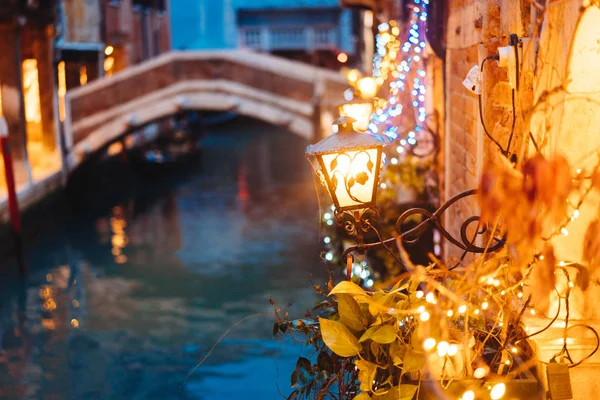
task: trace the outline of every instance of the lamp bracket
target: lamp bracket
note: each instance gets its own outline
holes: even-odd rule
[[[358,236],[367,231],[372,227],[370,221],[376,221],[373,216],[379,217],[378,211],[373,208],[365,209],[357,216],[351,212],[343,212],[336,215],[336,221],[341,220],[347,234],[357,234],[357,244],[346,249],[341,258],[346,259],[348,255],[358,251],[362,254],[367,251],[377,248],[384,247],[400,239],[403,243],[415,243],[428,228],[435,226],[448,241],[466,253],[472,253],[479,254],[487,252],[496,252],[506,245],[506,237],[498,238],[494,236],[492,243],[486,247],[482,247],[475,244],[476,238],[486,233],[493,234],[485,223],[481,220],[480,216],[472,216],[468,218],[461,224],[460,233],[460,240],[445,229],[441,222],[441,215],[459,200],[478,194],[476,189],[471,189],[460,193],[451,198],[433,213],[423,208],[412,208],[399,215],[395,227],[396,235],[387,239],[365,244]],[[406,231],[402,230],[404,222],[413,215],[421,215],[426,218],[413,228]],[[468,229],[472,224],[476,224],[477,228],[473,237],[469,239]],[[354,216],[354,223],[347,220],[344,215]]]

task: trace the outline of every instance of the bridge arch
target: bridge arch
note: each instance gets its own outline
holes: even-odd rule
[[[67,93],[66,101],[67,115],[65,130],[69,169],[75,168],[89,155],[134,129],[153,121],[186,110],[231,111],[276,125],[284,126],[290,131],[309,140],[319,140],[330,121],[333,110],[342,100],[341,96],[346,85],[344,77],[333,72],[268,55],[239,50],[216,52],[172,52],[102,80],[96,81]]]

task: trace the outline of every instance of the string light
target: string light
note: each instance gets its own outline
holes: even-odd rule
[[[445,341],[440,341],[437,347],[437,352],[439,357],[445,357],[448,353],[449,347],[449,343]]]
[[[453,357],[451,356],[455,356],[458,352],[458,346],[455,344],[450,344],[448,347],[447,355]]]
[[[495,385],[494,385],[490,393],[490,398],[493,400],[497,400],[501,399],[504,395],[506,390],[506,385],[503,383],[499,383]]]
[[[474,400],[475,398],[475,394],[472,390],[468,390],[464,392],[460,399],[461,400]]]
[[[427,338],[423,343],[423,348],[427,351],[429,351],[436,347],[436,340],[433,338]]]

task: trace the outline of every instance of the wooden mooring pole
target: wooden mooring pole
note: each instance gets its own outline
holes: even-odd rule
[[[20,274],[24,277],[27,273],[27,268],[25,263],[21,225],[21,221],[16,191],[16,187],[12,157],[10,146],[8,127],[5,117],[0,117],[0,145],[2,149],[2,155],[4,163],[4,168],[8,197],[8,202],[11,226],[14,239],[15,251]]]

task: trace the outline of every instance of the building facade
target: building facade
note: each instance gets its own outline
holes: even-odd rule
[[[339,67],[338,55],[345,53],[340,58],[342,64],[347,62],[355,63],[362,57],[362,14],[369,11],[356,11],[342,8],[339,0],[256,0],[251,2],[239,0],[226,0],[217,2],[209,0],[180,0],[172,4],[171,16],[173,29],[173,48],[177,50],[207,50],[244,48],[262,52],[266,52],[323,66],[334,68]]]
[[[53,51],[54,25],[56,18],[56,1],[25,2],[9,0],[0,4],[0,72],[0,113],[7,121],[17,186],[26,186],[35,180],[43,180],[47,172],[60,167],[60,156],[57,149],[54,86]]]

